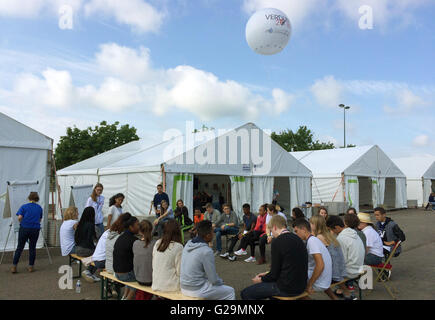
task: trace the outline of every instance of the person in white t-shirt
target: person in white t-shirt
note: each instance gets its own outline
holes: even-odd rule
[[[91,260],[95,265],[90,264],[87,270],[83,271],[82,274],[85,280],[91,283],[102,280],[94,274],[99,269],[101,270],[105,268],[106,252],[106,242],[110,229],[107,229],[101,236],[97,244],[94,252],[91,258]]]
[[[328,290],[331,284],[332,278],[332,260],[328,250],[322,242],[321,240],[311,234],[311,227],[308,221],[304,219],[295,220],[294,231],[302,240],[306,241],[308,256],[308,281],[306,291],[310,294],[317,292]]]
[[[75,241],[74,236],[78,223],[78,209],[75,207],[69,207],[64,214],[64,220],[60,228],[60,240],[61,250],[62,256],[67,256],[71,254],[75,253]]]
[[[112,222],[116,221],[118,217],[122,214],[122,204],[125,198],[125,197],[122,193],[118,193],[110,198],[109,201],[109,208],[108,217],[107,228],[109,229],[111,225]]]
[[[381,238],[375,230],[371,221],[369,213],[363,213],[361,212],[357,214],[360,221],[358,228],[360,230],[365,234],[366,238],[366,255],[364,261],[364,265],[377,265],[381,264],[384,256],[383,249],[383,243]]]

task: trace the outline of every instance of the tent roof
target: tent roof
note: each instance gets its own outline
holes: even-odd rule
[[[260,158],[265,157],[265,163],[270,160],[270,171],[264,175],[286,176],[301,176],[310,177],[312,172],[277,144],[266,134],[254,124],[248,123],[240,127],[221,134],[217,130],[201,131],[187,136],[181,135],[155,145],[149,146],[144,139],[132,142],[58,171],[58,175],[91,174],[113,174],[131,172],[158,171],[163,163],[166,172],[179,172],[234,175],[248,175],[263,174],[261,165],[255,167],[254,163],[260,163],[252,156],[253,152],[249,143],[244,144],[239,140],[237,150],[237,154],[228,152],[230,141],[236,141],[244,129],[250,140],[260,135],[260,149],[263,143],[270,143],[271,152],[265,156],[260,154]],[[209,154],[208,164],[201,164],[200,158]],[[220,148],[219,141],[225,141],[227,145],[224,149]],[[186,147],[187,151],[182,148],[186,145],[191,147]],[[231,161],[234,156],[236,161]],[[194,159],[193,163],[188,159]],[[247,154],[249,158],[243,156]],[[210,164],[213,160],[215,164]]]
[[[370,145],[357,147],[298,152],[290,152],[313,172],[314,177],[340,177],[343,172],[345,175],[364,176],[397,177],[406,177],[403,173],[381,149],[376,145]]]
[[[50,138],[27,126],[0,112],[0,147],[21,148],[34,149],[51,150],[53,140]]]
[[[421,155],[417,156],[406,157],[394,158],[392,159],[403,172],[409,178],[421,179],[423,177],[427,179],[435,179],[435,156],[431,155]]]

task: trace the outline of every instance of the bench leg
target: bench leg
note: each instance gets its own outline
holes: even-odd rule
[[[104,290],[106,280],[107,279],[103,277],[101,280],[101,300],[104,300],[104,294],[105,288]],[[107,288],[107,283],[106,286]]]

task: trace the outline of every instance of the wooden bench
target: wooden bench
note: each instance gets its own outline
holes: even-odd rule
[[[113,283],[114,282],[139,290],[150,293],[150,294],[171,300],[204,300],[200,298],[191,297],[183,295],[181,292],[167,292],[155,291],[149,286],[145,286],[141,285],[137,282],[126,282],[118,280],[115,275],[107,272],[103,271],[99,273],[102,278],[101,285],[101,300],[108,300],[108,295],[109,281]],[[120,299],[120,295],[118,291],[118,299]]]
[[[86,258],[87,257],[83,257],[76,255],[78,254],[70,254],[69,257],[69,266],[73,266],[71,265],[75,262],[78,262],[79,264],[79,271],[77,276],[73,276],[73,279],[79,278],[81,277],[82,269],[82,259]],[[91,265],[95,266],[94,262],[91,262]]]
[[[280,300],[288,300],[286,301],[295,300],[299,300],[304,299],[308,297],[310,297],[309,296],[308,292],[303,292],[303,293],[297,296],[288,297],[280,296],[273,296],[272,298]]]

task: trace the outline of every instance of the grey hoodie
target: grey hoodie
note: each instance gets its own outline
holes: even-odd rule
[[[337,239],[343,252],[344,259],[346,266],[346,273],[348,278],[353,278],[357,277],[362,270],[364,263],[365,252],[363,243],[358,235],[356,231],[350,228],[345,228],[337,237]]]
[[[186,290],[193,291],[200,290],[208,281],[213,285],[223,285],[223,280],[217,275],[215,265],[215,258],[212,249],[204,241],[197,242],[196,238],[188,241],[183,250],[181,262],[180,281],[181,288]]]
[[[106,241],[106,258],[105,267],[106,271],[110,273],[114,273],[113,266],[113,253],[114,245],[117,239],[120,235],[118,232],[114,231],[109,231]]]

